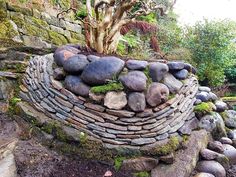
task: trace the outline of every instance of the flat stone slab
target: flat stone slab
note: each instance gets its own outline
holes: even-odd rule
[[[208,142],[208,136],[206,131],[205,130],[202,130],[198,131],[194,131],[189,138],[189,140],[186,145],[187,149],[181,150],[177,152],[176,156],[176,160],[173,164],[169,165],[159,164],[156,168],[151,171],[151,177],[189,177],[191,173],[195,167],[198,160],[200,150],[206,147]]]

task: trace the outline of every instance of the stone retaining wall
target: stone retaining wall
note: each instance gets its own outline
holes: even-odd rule
[[[103,142],[103,143],[109,147],[121,146],[131,148],[137,148],[144,147],[178,134],[184,134],[184,127],[195,121],[195,116],[193,112],[193,107],[195,100],[195,96],[198,91],[198,81],[192,73],[184,82],[182,87],[176,95],[165,103],[158,106],[150,110],[146,110],[140,113],[136,113],[126,110],[111,110],[101,105],[95,104],[90,101],[80,96],[77,96],[64,88],[61,82],[54,80],[52,66],[54,62],[53,55],[51,54],[45,56],[38,56],[30,60],[23,82],[25,88],[19,93],[23,100],[31,102],[35,107],[37,109],[48,115],[52,118],[68,123],[75,128],[80,130]]]
[[[81,33],[82,29],[78,21],[73,21],[68,19],[66,20],[56,18],[56,17],[44,12],[41,12],[36,9],[20,7],[4,2],[0,2],[0,40],[2,41],[0,46],[4,45],[3,43],[9,40],[15,43],[31,47],[46,48],[50,48],[54,45],[60,45],[68,43],[75,43],[83,41],[83,36]],[[12,43],[11,46],[15,46]]]

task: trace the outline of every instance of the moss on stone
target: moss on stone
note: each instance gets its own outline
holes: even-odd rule
[[[13,20],[16,24],[18,27],[22,28],[23,25],[25,25],[24,18],[24,17],[21,13],[16,12],[13,14],[11,14],[11,20]]]
[[[37,27],[44,28],[49,28],[49,27],[48,23],[41,19],[33,17],[31,17],[32,21]]]
[[[7,11],[4,9],[0,8],[0,19],[1,21],[5,19],[6,17],[7,19]]]
[[[118,83],[116,82],[112,82],[105,85],[97,86],[92,87],[91,90],[93,93],[98,93],[96,94],[101,93],[106,93],[110,91],[120,91],[124,90],[124,89],[123,85],[119,82]]]
[[[150,177],[150,173],[149,173],[145,171],[141,172],[134,173],[134,176],[136,177]]]
[[[168,142],[168,143],[159,147],[156,147],[153,152],[154,154],[152,155],[167,155],[175,151],[179,148],[180,144],[178,137],[171,137]]]
[[[0,25],[0,30],[1,28],[0,33],[0,38],[5,39],[9,39],[13,38],[18,35],[19,35],[18,31],[15,29],[14,28],[10,21],[8,20],[1,22]]]
[[[222,100],[225,101],[235,101],[236,103],[236,96],[231,96],[233,97],[223,97]]]
[[[213,110],[213,103],[209,102],[205,102],[201,103],[199,105],[195,106],[194,111],[196,113],[200,113],[204,115],[212,112]]]
[[[123,157],[117,156],[119,157],[115,157],[114,162],[114,167],[116,171],[120,171],[119,170],[121,167],[123,162],[126,158],[127,157]]]
[[[7,5],[8,9],[15,12],[19,12],[25,15],[32,16],[33,14],[32,9],[24,7],[21,7],[15,4],[12,4],[8,3]]]
[[[67,43],[68,42],[66,38],[64,38],[66,37],[62,35],[55,32],[51,30],[49,30],[49,35],[50,39],[52,42],[53,43],[57,45],[62,45]]]
[[[49,40],[49,36],[48,32],[44,29],[42,29],[34,25],[26,24],[24,24],[23,28],[26,32],[27,36],[28,35],[34,36],[41,37],[42,39]]]

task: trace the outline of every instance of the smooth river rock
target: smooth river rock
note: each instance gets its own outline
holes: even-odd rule
[[[135,112],[141,112],[145,110],[146,104],[145,95],[142,93],[137,92],[133,92],[129,94],[128,99],[128,104],[132,111],[133,110]]]
[[[188,77],[188,73],[189,73],[186,69],[182,69],[182,70],[175,72],[173,74],[177,79],[182,80],[186,79]]]
[[[149,69],[149,74],[152,79],[153,82],[160,82],[163,78],[164,76],[169,70],[168,66],[166,64],[157,62],[152,62],[151,64],[150,62]]]
[[[88,96],[89,94],[90,87],[84,83],[82,81],[79,76],[68,75],[65,79],[64,84],[65,84],[65,88],[67,89],[73,93],[77,95],[84,96]]]
[[[110,109],[112,109],[119,110],[123,108],[127,105],[127,101],[126,94],[125,92],[117,92],[111,91],[113,92],[108,92],[105,96],[104,101],[104,105]]]
[[[147,67],[148,63],[147,61],[135,60],[128,60],[126,63],[126,67],[131,70],[143,70]]]
[[[86,56],[81,54],[76,54],[78,55],[75,55],[69,58],[65,61],[64,62],[63,67],[66,72],[72,74],[80,74],[83,70],[89,63],[89,61],[88,61]]]
[[[75,55],[76,54],[67,50],[62,50],[58,52],[55,52],[53,56],[54,56],[54,60],[57,65],[59,66],[63,66],[65,60],[66,60],[71,57]]]
[[[103,57],[98,60],[90,63],[84,70],[82,73],[81,78],[84,82],[90,85],[101,85],[106,83],[110,80],[114,79],[122,70],[124,66],[124,61],[116,57]]]
[[[137,91],[141,92],[145,90],[146,88],[146,84],[147,78],[145,74],[143,72],[139,71],[132,71],[127,74],[127,75],[122,76],[121,75],[119,79],[124,86],[126,88],[132,91]]]
[[[168,99],[169,94],[169,90],[167,86],[163,84],[154,82],[155,83],[153,83],[149,86],[147,91],[146,98],[148,104],[153,107],[160,105],[162,103],[166,102]]]
[[[219,163],[215,161],[200,161],[197,166],[197,170],[200,172],[203,172],[212,174],[216,177],[226,177],[226,172],[223,166]]]

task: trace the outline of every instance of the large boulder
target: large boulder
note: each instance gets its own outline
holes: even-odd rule
[[[141,92],[145,90],[146,88],[146,84],[147,78],[145,74],[143,72],[139,71],[132,71],[130,72],[126,75],[120,77],[119,79],[124,86],[126,88],[132,91],[139,91]]]
[[[223,115],[225,122],[226,126],[230,128],[236,128],[236,111],[232,110],[226,110],[223,114]]]
[[[225,128],[225,126],[224,122],[222,118],[219,114],[214,112],[215,113],[209,114],[211,115],[206,115],[203,117],[201,119],[199,123],[199,127],[202,128],[203,128],[208,131],[211,132],[214,138],[219,139],[222,137],[223,137],[227,136]]]
[[[83,70],[89,63],[89,61],[88,61],[86,56],[81,54],[76,54],[78,55],[75,55],[71,57],[64,61],[63,68],[67,73],[74,74],[80,74]]]
[[[126,63],[126,67],[131,70],[143,70],[147,67],[148,63],[147,61],[133,60],[128,60]]]
[[[186,79],[188,77],[188,73],[189,73],[186,69],[182,69],[182,70],[175,72],[173,74],[177,79],[182,80]]]
[[[63,66],[64,62],[64,61],[73,56],[76,55],[76,54],[70,51],[66,50],[62,50],[58,52],[55,52],[54,55],[54,59],[55,63],[59,66]]]
[[[175,94],[176,93],[180,90],[183,85],[183,83],[175,78],[172,74],[168,73],[166,74],[165,75],[163,81],[164,84],[169,88],[170,92]]]
[[[149,86],[147,91],[146,98],[148,104],[153,107],[160,105],[162,103],[166,102],[168,100],[169,94],[169,90],[167,86],[161,83],[157,83],[155,82],[153,83]]]
[[[198,173],[193,177],[215,177],[215,176],[209,173]]]
[[[108,92],[105,96],[104,101],[104,105],[110,109],[114,109],[119,110],[123,108],[127,105],[127,101],[126,94],[123,92],[118,92],[110,91],[112,92]]]
[[[166,64],[157,62],[152,62],[154,63],[150,63],[149,68],[149,74],[152,79],[153,82],[160,82],[163,78],[164,76],[169,70],[168,66]]]
[[[142,93],[137,92],[133,92],[129,94],[128,99],[128,104],[131,109],[132,110],[136,112],[141,112],[145,110],[146,104],[145,95]]]
[[[223,166],[219,163],[215,161],[200,161],[197,166],[197,170],[200,172],[203,172],[212,174],[216,177],[226,177],[226,172]]]
[[[77,95],[84,96],[88,96],[89,94],[90,87],[84,83],[82,81],[78,76],[69,75],[65,78],[64,85],[65,83],[65,88],[72,92],[73,93]]]
[[[236,162],[236,149],[231,145],[227,144],[223,144],[224,152],[223,153],[227,158],[228,156],[228,158],[230,162],[230,164],[234,164],[235,166]]]
[[[120,73],[124,66],[124,61],[116,57],[103,57],[98,60],[90,63],[84,70],[82,73],[81,77],[84,82],[90,85],[100,85],[105,84],[108,80],[112,80],[115,77]]]

